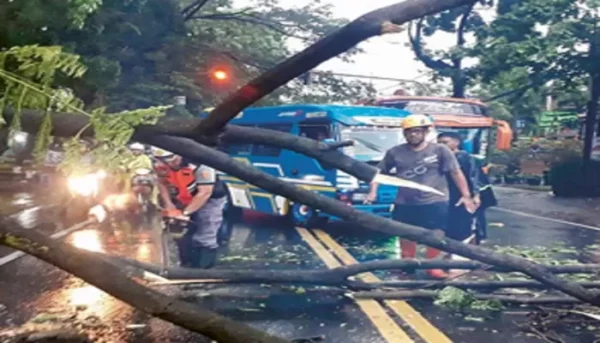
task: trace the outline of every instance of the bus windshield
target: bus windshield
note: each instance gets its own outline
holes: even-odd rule
[[[406,142],[402,129],[398,128],[366,127],[363,126],[359,127],[351,127],[342,131],[342,136],[343,140],[352,140],[356,143],[348,150],[356,159],[363,160],[376,161],[382,159],[386,151],[395,146]],[[437,130],[432,130],[426,139],[429,141],[435,141],[437,136]]]
[[[404,143],[405,140],[401,129],[361,128],[353,128],[348,131],[348,139],[355,141],[354,150],[355,155],[383,155],[388,150],[396,145]]]

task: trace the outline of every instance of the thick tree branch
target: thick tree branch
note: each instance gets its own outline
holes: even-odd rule
[[[436,60],[429,56],[424,52],[421,39],[422,31],[422,27],[424,19],[422,18],[417,21],[414,35],[413,37],[412,30],[413,22],[409,23],[408,35],[411,46],[414,53],[417,58],[429,68],[438,71],[440,71],[454,68],[451,65],[441,60]]]
[[[525,296],[502,295],[490,294],[473,294],[474,298],[478,300],[497,300],[503,303],[510,303],[526,305],[555,304],[573,304],[580,303],[580,300],[572,297],[556,296],[545,296],[541,297]],[[436,299],[438,296],[438,292],[434,291],[416,290],[409,290],[405,291],[372,291],[358,292],[349,294],[352,298],[359,299],[366,299],[389,300],[394,299],[398,300],[417,299]]]
[[[184,21],[188,21],[191,18],[211,0],[197,0],[182,10],[182,14],[184,17]]]
[[[243,343],[252,342],[279,343],[285,341],[219,315],[190,304],[162,294],[146,287],[131,280],[115,265],[95,254],[55,240],[33,230],[24,230],[18,226],[10,224],[5,221],[0,226],[0,244],[25,252],[60,268],[78,277],[94,286],[150,315],[166,320],[190,330],[204,335],[220,342],[236,342]]]
[[[471,3],[473,4],[468,5],[465,10],[460,21],[457,31],[457,46],[462,47],[463,47],[466,42],[465,37],[465,32],[466,26],[468,22],[469,17],[475,5],[475,3]]]
[[[154,135],[150,136],[136,135],[138,141],[157,146],[188,158],[198,163],[207,165],[257,186],[265,190],[285,197],[295,202],[302,203],[331,214],[369,229],[395,235],[452,253],[493,265],[521,272],[540,282],[586,302],[596,305],[600,305],[600,299],[596,293],[591,292],[576,284],[557,278],[540,265],[522,258],[498,253],[486,248],[468,245],[451,239],[435,237],[432,232],[415,226],[398,222],[366,213],[345,205],[334,199],[323,196],[317,193],[302,189],[240,162],[234,160],[226,154],[199,144],[189,139],[179,138],[161,135]]]
[[[204,270],[174,267],[166,269],[162,275],[172,279],[185,280],[195,280],[206,284],[208,279],[218,283],[272,283],[283,284],[287,283],[338,286],[348,286],[353,289],[373,289],[383,287],[419,288],[427,286],[434,288],[449,286],[464,288],[501,288],[510,287],[543,288],[548,286],[532,280],[482,281],[452,281],[432,283],[426,280],[388,281],[369,283],[349,281],[348,278],[363,273],[387,270],[426,269],[442,268],[447,269],[483,269],[490,271],[510,272],[510,270],[493,268],[480,263],[467,261],[425,260],[381,260],[323,270],[287,270],[283,269],[271,270],[252,270],[218,269]],[[600,273],[600,264],[584,264],[565,266],[542,265],[551,273]],[[163,270],[160,266],[127,258],[103,255],[105,258],[140,269],[139,276],[143,275],[142,271],[146,271],[160,275]],[[600,282],[580,282],[581,287],[600,288]]]
[[[323,296],[332,296],[336,297],[343,296],[354,299],[397,300],[425,299],[430,300],[436,300],[439,296],[438,291],[432,290],[378,290],[350,292],[348,290],[332,288],[310,288],[307,293],[316,294]],[[504,304],[537,305],[547,304],[560,305],[580,304],[582,302],[574,297],[558,296],[509,295],[505,294],[490,294],[472,293],[473,298],[477,300],[492,300],[499,301]],[[292,290],[264,289],[258,290],[250,289],[241,291],[234,293],[229,290],[223,290],[219,289],[215,290],[207,291],[203,289],[201,297],[227,298],[242,299],[267,299],[274,296],[283,296],[298,295]],[[198,298],[197,293],[192,292],[187,294],[183,298],[187,299]]]
[[[457,47],[463,48],[466,42],[465,35],[465,31],[468,21],[470,15],[476,3],[471,3],[473,4],[468,5],[465,10],[459,23],[457,31]],[[462,70],[462,57],[457,57],[452,60],[454,67],[458,70]]]
[[[227,125],[219,140],[225,143],[235,143],[244,142],[276,146],[307,155],[352,175],[365,182],[371,182],[378,173],[378,169],[368,164],[354,159],[337,150],[330,150],[330,145],[307,138],[267,129],[242,127],[243,126]],[[166,134],[184,137],[191,137],[194,133],[192,129],[202,121],[199,119],[161,118],[157,125],[151,126],[141,126],[135,129],[138,135],[148,136],[159,134]],[[53,113],[53,127],[52,136],[72,137],[89,124],[88,118],[82,115],[67,113]],[[22,129],[27,132],[34,134],[39,130],[45,112],[36,110],[23,110]],[[11,122],[14,115],[14,110],[7,106],[4,110],[4,118],[7,122]],[[199,141],[206,144],[217,144],[212,137],[199,137]],[[92,128],[88,127],[81,135],[85,137],[92,137],[94,133]]]
[[[381,34],[386,22],[391,22],[397,25],[401,25],[411,20],[452,8],[474,2],[474,0],[448,0],[444,1],[432,0],[409,0],[374,11],[362,16],[334,33],[322,39],[313,45],[251,81],[226,99],[214,109],[207,119],[202,122],[196,129],[197,133],[215,133],[221,130],[226,124],[242,110],[284,84],[329,59],[349,50],[357,44],[367,39]]]

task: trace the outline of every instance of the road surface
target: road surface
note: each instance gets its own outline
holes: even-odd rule
[[[227,316],[287,339],[322,336],[325,342],[421,342],[440,343],[449,342],[524,343],[545,341],[520,329],[519,325],[527,323],[526,311],[515,307],[501,314],[462,314],[433,305],[428,301],[395,301],[353,300],[342,296],[326,295],[298,288],[286,295],[269,296],[269,291],[276,288],[265,285],[249,286],[204,286],[189,288],[166,286],[154,286]],[[78,317],[96,320],[111,327],[113,331],[95,339],[116,342],[203,342],[203,338],[157,319],[150,318],[78,279],[29,256],[15,258],[14,252],[0,247],[0,327],[6,328],[19,325],[42,313],[77,313]],[[344,225],[336,225],[312,230],[290,227],[280,221],[251,214],[245,217],[245,222],[235,225],[229,245],[222,248],[219,268],[280,268],[291,269],[328,268],[376,259],[397,258],[399,254],[397,239]],[[559,241],[584,252],[585,247],[600,243],[600,220],[599,201],[556,199],[544,193],[498,188],[500,207],[489,211],[490,231],[489,245],[534,246],[551,246]],[[113,228],[89,228],[66,235],[65,239],[80,248],[116,254],[158,263],[158,251],[152,241],[149,227],[123,224]],[[28,229],[36,227],[48,234],[59,234],[75,223],[63,221],[59,212],[48,209],[51,204],[47,199],[24,193],[14,193],[0,197],[7,204],[1,214],[19,213],[15,217]],[[564,342],[593,342],[600,333],[593,325],[572,325],[565,321],[565,326],[555,328]],[[584,261],[600,262],[600,256],[588,252],[577,257]],[[387,272],[366,276],[367,280],[395,278]],[[139,329],[126,329],[129,324],[144,324]],[[208,292],[217,292],[219,296],[208,296]]]

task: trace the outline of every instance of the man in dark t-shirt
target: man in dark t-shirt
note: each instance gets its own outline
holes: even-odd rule
[[[398,177],[419,183],[436,189],[445,195],[434,194],[412,189],[400,189],[396,198],[392,218],[401,222],[433,230],[436,235],[443,237],[447,222],[448,208],[448,186],[445,175],[450,175],[456,184],[462,195],[461,199],[457,202],[457,206],[463,205],[471,212],[475,212],[475,205],[472,199],[464,176],[453,153],[445,146],[440,144],[427,142],[425,138],[433,126],[433,121],[427,115],[409,115],[403,121],[402,126],[407,143],[396,146],[387,151],[384,157],[377,167],[384,173],[389,174],[393,173]],[[416,243],[401,239],[402,258],[416,258]],[[370,203],[377,200],[377,183],[372,183],[370,191],[365,202]],[[446,278],[447,274],[441,269],[428,270],[430,276],[436,278]],[[433,259],[439,256],[441,252],[435,248],[427,247],[427,258]]]
[[[460,200],[461,194],[456,185],[452,180],[448,180],[449,188],[449,195],[450,199],[448,220],[446,234],[447,237],[467,243],[471,241],[474,237],[474,214],[468,211],[463,207],[457,207],[453,205]],[[446,145],[455,155],[462,171],[466,178],[471,195],[476,203],[478,203],[479,196],[479,169],[473,156],[461,149],[463,141],[460,135],[455,132],[443,132],[438,137],[438,143]]]

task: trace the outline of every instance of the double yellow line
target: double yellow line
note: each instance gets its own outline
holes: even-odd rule
[[[349,252],[340,245],[329,235],[321,230],[312,230],[312,232],[306,229],[297,227],[296,229],[304,240],[324,263],[329,269],[345,265],[357,264],[358,262]],[[387,342],[394,343],[413,343],[414,341],[387,312],[384,306],[376,300],[360,299],[355,299],[356,303],[370,320]],[[397,315],[421,337],[425,342],[432,343],[453,343],[446,335],[433,325],[411,306],[406,301],[391,300],[387,300],[382,302]],[[371,273],[366,273],[360,278],[366,282],[377,282],[381,280]]]

